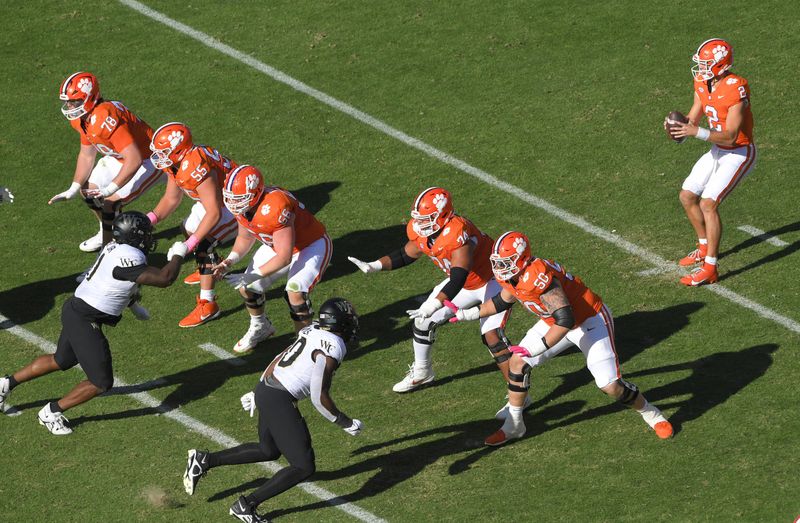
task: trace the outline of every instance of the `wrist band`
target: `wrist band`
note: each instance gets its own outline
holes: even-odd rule
[[[236,264],[241,259],[239,254],[233,251],[231,251],[226,258],[226,262],[231,266]]]
[[[700,128],[699,126],[696,136],[696,138],[701,140],[704,141],[708,141],[710,137],[710,130],[705,128]]]
[[[150,211],[152,212],[148,212],[146,216],[147,216],[152,225],[154,225],[158,223],[159,219],[157,215],[154,212]]]
[[[68,188],[68,192],[77,193],[77,191],[81,188],[81,184],[78,183],[73,181],[69,189]]]
[[[110,195],[114,193],[119,190],[119,186],[115,183],[111,181],[103,190],[103,192],[108,195]]]
[[[185,242],[188,251],[191,252],[195,250],[200,241],[193,233]]]

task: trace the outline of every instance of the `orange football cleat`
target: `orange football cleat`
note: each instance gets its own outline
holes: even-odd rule
[[[718,282],[718,277],[717,266],[705,263],[702,266],[694,270],[691,274],[683,276],[680,281],[683,284],[689,286],[697,286],[707,284],[712,284]]]
[[[215,301],[204,300],[197,297],[197,304],[194,310],[187,316],[179,322],[179,326],[183,328],[188,328],[195,327],[214,319],[219,315],[220,311],[219,307]]]
[[[678,262],[682,266],[690,266],[694,265],[703,261],[707,253],[707,245],[703,245],[698,243],[696,249],[688,254]]]
[[[485,445],[490,446],[500,446],[505,444],[515,439],[520,439],[525,433],[524,427],[519,434],[507,434],[501,429],[492,434],[484,440]]]
[[[657,436],[661,439],[668,439],[672,437],[674,433],[672,425],[667,421],[662,421],[655,424],[654,429]]]
[[[196,285],[200,283],[200,277],[199,270],[196,270],[185,278],[183,282],[188,285]]]

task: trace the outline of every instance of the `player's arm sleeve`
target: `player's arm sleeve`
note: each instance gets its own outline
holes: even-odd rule
[[[135,282],[139,277],[147,268],[146,264],[142,263],[134,266],[116,266],[112,271],[112,275],[115,279],[125,281]]]
[[[469,272],[466,268],[456,266],[450,269],[449,281],[440,291],[447,296],[448,300],[452,300],[463,288],[467,280]]]
[[[348,427],[352,425],[352,420],[338,410],[329,394],[329,390],[333,372],[338,364],[334,358],[325,356],[322,351],[317,351],[316,357],[312,371],[310,391],[310,396],[312,403],[318,412],[327,419],[343,428]]]

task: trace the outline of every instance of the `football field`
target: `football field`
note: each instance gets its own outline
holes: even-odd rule
[[[796,168],[800,90],[794,82],[800,18],[790,2],[728,2],[725,15],[696,2],[388,2],[116,1],[5,3],[0,59],[0,186],[10,187],[16,200],[0,207],[0,377],[53,349],[61,328],[60,309],[95,256],[78,251],[78,244],[96,232],[97,222],[79,199],[48,206],[47,199],[69,187],[80,141],[59,110],[58,87],[69,74],[83,69],[97,75],[104,98],[121,101],[154,128],[175,119],[190,125],[196,142],[211,145],[237,162],[259,166],[268,182],[289,189],[325,224],[334,244],[332,263],[311,296],[316,307],[333,295],[349,298],[360,314],[360,344],[338,370],[332,395],[340,408],[366,425],[360,437],[353,439],[302,401],[317,457],[317,473],[305,484],[264,503],[260,510],[277,521],[794,521],[800,514],[796,377],[800,336],[800,220]],[[278,333],[249,354],[235,359],[228,354],[249,325],[239,293],[220,283],[221,318],[191,330],[176,326],[194,305],[197,288],[180,283],[195,267],[189,260],[172,288],[143,290],[152,320],[140,323],[126,310],[118,327],[104,329],[111,343],[117,388],[66,413],[76,432],[57,438],[38,425],[35,413],[84,378],[79,370],[51,374],[13,390],[10,411],[0,417],[0,520],[33,521],[226,521],[228,507],[285,463],[215,468],[188,497],[181,483],[187,448],[218,449],[257,439],[255,421],[240,409],[239,397],[253,388],[265,366],[295,338],[279,284],[268,294],[267,311]],[[436,185],[452,191],[456,210],[494,238],[513,228],[529,234],[534,255],[559,261],[596,291],[614,313],[621,369],[674,424],[675,438],[660,441],[640,418],[598,391],[579,351],[573,349],[533,370],[527,437],[500,448],[485,447],[482,440],[501,425],[494,417],[507,389],[473,323],[442,326],[432,353],[436,381],[405,396],[391,391],[413,360],[408,309],[414,309],[444,274],[426,259],[392,273],[362,274],[346,257],[373,260],[403,245],[411,206],[421,190]],[[677,261],[694,247],[695,237],[677,198],[681,183],[708,145],[692,139],[679,146],[666,138],[661,121],[672,110],[687,112],[692,103],[691,56],[699,43],[713,36],[725,37],[737,52],[733,70],[749,80],[759,158],[754,170],[724,203],[719,284],[698,288],[682,287]],[[159,246],[149,261],[162,266],[191,204],[186,197],[179,211],[156,227]],[[537,319],[517,305],[505,330],[516,343]],[[159,185],[128,208],[150,212],[164,190]]]

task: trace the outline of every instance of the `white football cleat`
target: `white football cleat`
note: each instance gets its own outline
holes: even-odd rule
[[[201,451],[194,449],[188,450],[188,460],[186,469],[183,476],[183,482],[186,493],[192,496],[200,478],[205,475],[209,468],[208,463],[208,452]]]
[[[0,412],[6,412],[7,408],[6,402],[10,394],[9,380],[8,377],[2,377],[0,380]]]
[[[128,307],[130,311],[131,311],[135,318],[141,321],[145,321],[150,320],[151,317],[148,309],[143,306],[137,301],[132,303]]]
[[[236,344],[233,349],[233,352],[239,354],[245,353],[255,348],[257,344],[273,335],[276,332],[274,327],[268,319],[265,322],[257,326],[251,324],[247,332]]]
[[[102,230],[95,235],[89,238],[82,242],[79,246],[80,250],[84,252],[96,252],[102,247],[103,243],[103,239]]]
[[[524,436],[526,432],[526,427],[521,417],[516,421],[510,416],[506,418],[506,419],[502,427],[498,430],[486,438],[484,442],[487,446],[501,446],[515,439],[518,439]]]
[[[399,382],[394,385],[392,390],[399,393],[408,392],[432,381],[435,377],[431,367],[418,369],[413,365],[409,365],[409,369],[404,378]]]
[[[49,403],[39,411],[38,416],[39,423],[47,428],[53,435],[67,435],[72,433],[72,430],[69,426],[69,420],[60,412],[52,412]]]
[[[508,413],[510,405],[507,401],[506,404],[499,410],[495,413],[495,418],[499,420],[504,420],[508,417]],[[523,410],[527,409],[532,405],[532,401],[530,396],[526,396],[523,405]]]

